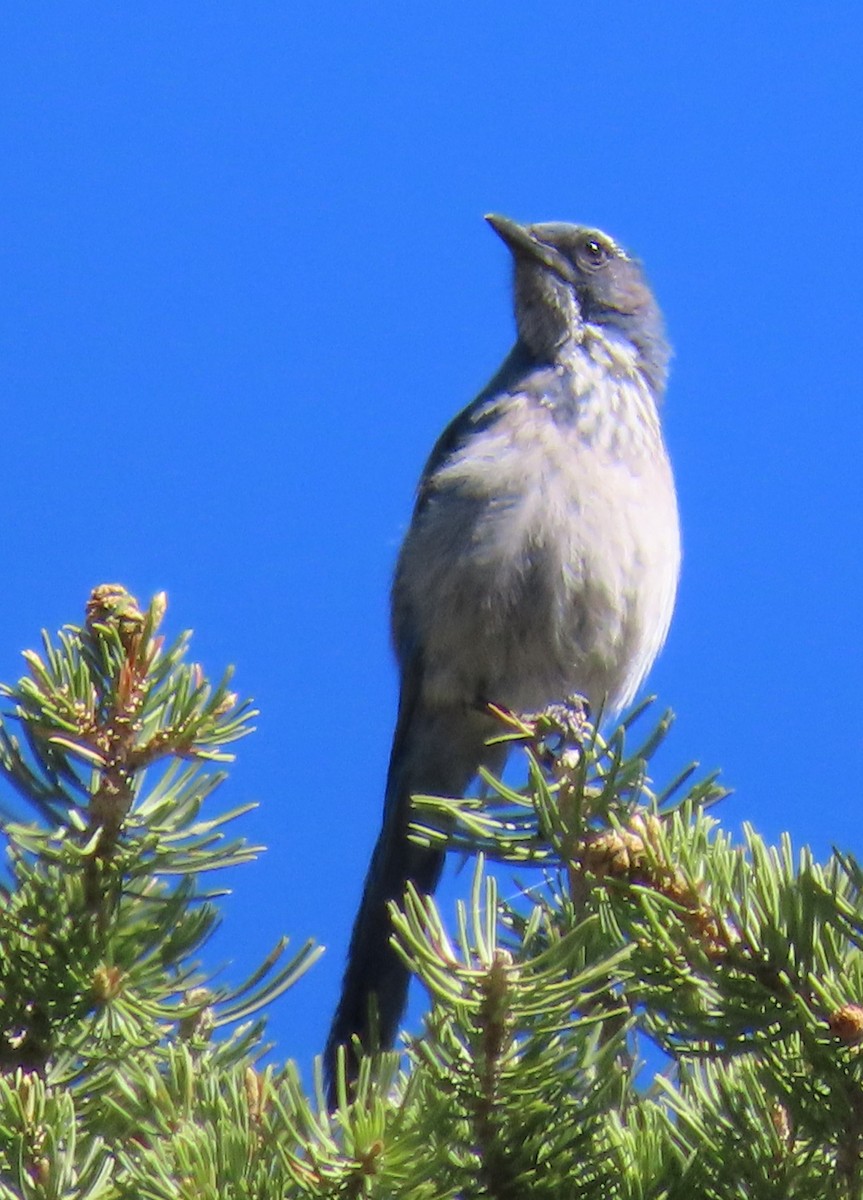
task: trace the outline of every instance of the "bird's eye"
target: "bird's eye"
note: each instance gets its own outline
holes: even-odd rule
[[[595,238],[588,238],[582,243],[577,252],[578,265],[587,270],[594,270],[602,266],[611,256],[611,250],[607,245]]]

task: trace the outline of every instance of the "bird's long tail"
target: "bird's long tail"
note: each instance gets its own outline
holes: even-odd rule
[[[367,872],[361,904],[353,929],[341,994],[325,1048],[324,1063],[331,1106],[336,1102],[336,1067],[338,1046],[345,1046],[348,1083],[355,1079],[357,1064],[351,1041],[355,1034],[366,1051],[392,1047],[406,1003],[410,974],[390,942],[392,930],[387,904],[402,901],[408,880],[422,893],[432,893],[438,882],[445,858],[443,850],[424,848],[408,839],[412,795],[421,794],[462,796],[483,761],[491,764],[495,757],[485,744],[495,728],[487,714],[463,707],[431,708],[420,702],[412,703],[403,696],[390,759],[382,828]]]

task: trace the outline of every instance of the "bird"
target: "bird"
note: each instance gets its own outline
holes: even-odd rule
[[[357,1038],[362,1054],[393,1046],[406,1003],[410,973],[393,946],[389,903],[402,903],[408,881],[422,894],[435,891],[446,851],[409,840],[412,795],[462,796],[482,766],[499,772],[506,751],[487,744],[497,728],[488,705],[527,714],[578,693],[593,713],[616,714],[632,701],[667,637],[677,591],[682,549],[675,483],[659,420],[670,356],[663,318],[640,263],[599,229],[561,222],[525,224],[491,213],[485,219],[511,253],[516,340],[510,352],[481,393],[449,423],[433,448],[419,481],[412,518],[397,558],[391,594],[392,639],[400,675],[399,703],[387,777],[382,823],[354,924],[342,986],[323,1056],[330,1103],[336,1105],[338,1049],[344,1045],[347,1083],[352,1086],[358,1069]]]

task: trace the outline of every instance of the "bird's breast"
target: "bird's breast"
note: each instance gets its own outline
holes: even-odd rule
[[[673,606],[679,563],[677,512],[672,478],[651,398],[643,387],[618,383],[602,397],[591,392],[556,399],[527,393],[508,396],[493,420],[483,423],[436,469],[402,551],[394,595],[397,642],[400,621],[408,620],[419,632],[425,660],[435,665],[428,678],[446,690],[457,685],[518,709],[537,707],[575,691],[615,708],[628,702],[663,642]]]

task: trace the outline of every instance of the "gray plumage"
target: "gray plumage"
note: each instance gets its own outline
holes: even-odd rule
[[[408,879],[423,893],[435,889],[444,856],[407,840],[412,794],[462,795],[482,764],[499,770],[501,757],[484,743],[496,730],[482,706],[488,700],[517,712],[533,711],[578,692],[595,712],[616,712],[631,701],[665,640],[673,608],[681,556],[674,483],[658,420],[669,356],[661,315],[637,262],[600,231],[562,223],[522,226],[496,215],[487,220],[513,253],[517,342],[495,377],[439,438],[421,478],[413,518],[399,555],[392,592],[393,637],[401,675],[401,695],[387,783],[382,829],[372,859],[352,936],[342,992],[324,1055],[332,1094],[336,1049],[347,1045],[349,1076],[356,1066],[349,1042],[356,1034],[365,1049],[393,1044],[410,977],[390,945],[389,900],[401,901]],[[377,1011],[374,1030],[369,1018],[372,997]]]

